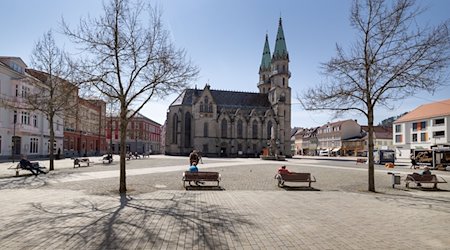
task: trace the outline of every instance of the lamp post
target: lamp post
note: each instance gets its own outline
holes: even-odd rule
[[[16,138],[15,134],[16,130],[17,112],[15,111],[14,110],[13,123],[13,129],[12,146],[12,160],[13,164],[15,161],[15,157],[16,143]]]

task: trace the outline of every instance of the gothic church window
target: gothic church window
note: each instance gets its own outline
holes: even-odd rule
[[[204,137],[208,137],[208,123],[206,122],[205,121],[203,130],[204,134]]]
[[[176,113],[173,118],[172,129],[173,127],[172,132],[172,143],[175,144],[177,143],[177,131],[178,121],[178,117]]]
[[[242,138],[243,136],[243,125],[242,120],[239,119],[237,123],[237,138]]]
[[[200,112],[204,112],[204,109],[203,102],[200,102]]]
[[[185,138],[185,147],[190,147],[191,145],[191,116],[189,112],[188,111],[185,115],[185,132],[184,130]]]
[[[267,125],[267,139],[271,139],[272,125],[272,121],[269,121]]]
[[[225,119],[223,119],[221,125],[221,137],[223,138],[227,138],[227,120]]]
[[[257,139],[258,135],[258,125],[256,120],[254,120],[252,124],[252,137],[253,139]]]

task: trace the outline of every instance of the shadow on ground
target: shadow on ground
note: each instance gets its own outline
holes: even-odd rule
[[[55,204],[31,203],[29,208],[24,209],[15,218],[21,219],[12,221],[5,221],[1,223],[4,230],[0,234],[0,242],[8,242],[21,245],[3,246],[15,248],[46,248],[59,249],[66,248],[89,249],[133,249],[137,248],[148,249],[159,249],[166,244],[170,246],[185,248],[199,247],[208,249],[221,248],[228,248],[226,240],[217,240],[217,233],[230,235],[231,239],[238,237],[233,229],[253,224],[241,215],[232,213],[229,209],[216,205],[207,204],[196,198],[198,193],[185,192],[177,194],[160,192],[148,199],[122,195],[119,200],[111,198],[102,199],[103,202],[98,202],[93,199],[70,200],[66,202],[62,201]],[[176,237],[168,239],[167,234]],[[179,237],[185,239],[180,241]]]
[[[299,186],[293,186],[283,185],[283,187],[280,187],[283,189],[287,191],[322,191],[319,189],[317,189],[313,187]]]

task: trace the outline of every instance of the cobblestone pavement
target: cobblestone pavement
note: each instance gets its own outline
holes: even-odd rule
[[[221,190],[202,190],[184,191],[180,177],[186,166],[187,158],[160,157],[127,162],[127,196],[118,196],[118,166],[114,165],[74,169],[61,163],[56,165],[56,170],[46,175],[0,178],[0,203],[2,207],[0,218],[0,249],[450,249],[450,239],[447,235],[450,218],[450,184],[439,184],[439,190],[398,187],[392,190],[390,177],[385,169],[380,166],[375,171],[377,193],[367,192],[367,165],[350,162],[327,161],[310,159],[293,159],[284,163],[293,171],[311,172],[317,179],[312,188],[294,187],[282,189],[277,187],[273,176],[280,162],[262,161],[254,159],[206,159],[199,167],[204,170],[218,171],[222,174]],[[403,167],[394,170],[404,175],[413,171]],[[436,172],[439,175],[450,181],[449,172]]]

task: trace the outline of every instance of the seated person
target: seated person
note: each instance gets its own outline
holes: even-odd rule
[[[278,170],[278,174],[289,174],[291,173],[287,168],[286,170],[286,166],[281,166]]]
[[[194,173],[198,172],[197,162],[195,161],[194,160],[189,168],[189,172]],[[197,185],[204,184],[204,182],[199,181],[195,181],[196,186]],[[191,183],[189,180],[189,185],[191,185]]]
[[[422,172],[420,173],[422,176],[427,175],[431,175],[432,174],[429,168],[429,167],[426,166]]]
[[[194,172],[198,172],[197,162],[195,161],[193,161],[189,168],[189,172],[194,173]]]
[[[428,176],[432,174],[429,168],[429,167],[426,166],[423,171],[422,171],[417,175],[424,176]],[[417,183],[417,186],[421,186],[421,183]],[[413,173],[416,174],[418,173]]]
[[[28,160],[27,160],[25,156],[23,156],[19,163],[21,167],[21,168],[29,170],[32,174],[36,176],[40,173],[46,174],[46,172],[41,170],[38,163],[32,163]]]

